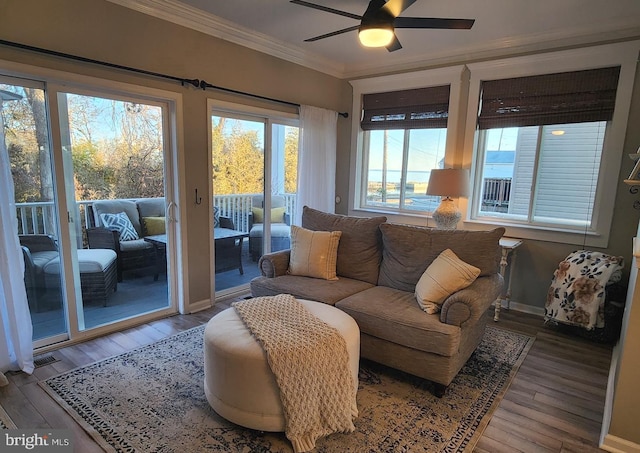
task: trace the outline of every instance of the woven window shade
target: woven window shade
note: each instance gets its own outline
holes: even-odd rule
[[[478,121],[478,129],[484,129],[511,127],[518,127],[611,120],[614,111],[616,92],[620,70],[620,66],[598,69],[487,81],[482,82],[481,106]]]
[[[363,118],[361,124],[363,130],[437,128],[447,128],[449,96],[450,90],[449,85],[441,86],[382,93],[364,94],[363,99]]]

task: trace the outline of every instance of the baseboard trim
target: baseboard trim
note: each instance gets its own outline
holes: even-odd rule
[[[521,312],[534,315],[541,317],[544,317],[544,313],[545,311],[543,307],[538,307],[519,303],[512,300],[509,305],[509,309],[515,311]],[[502,299],[502,309],[507,311],[507,306],[506,302]]]
[[[212,303],[211,299],[203,299],[205,300],[198,301],[192,304],[189,304],[188,309],[188,314],[192,314],[212,307]]]
[[[604,439],[600,446],[601,449],[614,453],[640,453],[640,444],[635,443],[618,437],[610,434],[607,434]]]

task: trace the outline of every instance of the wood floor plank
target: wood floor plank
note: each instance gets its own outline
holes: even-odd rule
[[[512,386],[523,387],[533,395],[536,393],[543,393],[554,396],[559,399],[565,399],[573,401],[576,404],[594,410],[598,410],[603,408],[604,399],[599,395],[557,383],[552,380],[541,380],[521,372],[513,381]]]
[[[528,442],[534,444],[551,451],[559,451],[562,446],[562,441],[540,432],[536,430],[531,429],[525,425],[516,424],[509,420],[494,416],[491,421],[489,426],[490,426],[519,437]]]
[[[557,408],[572,414],[574,414],[586,419],[594,421],[598,423],[602,423],[602,410],[598,411],[587,409],[576,404],[571,400],[561,400],[552,396],[541,393],[536,393],[534,400],[543,404]]]
[[[581,438],[581,437],[553,425],[554,420],[544,417],[538,420],[534,419],[527,415],[521,415],[521,414],[510,410],[501,404],[494,414],[494,418],[500,418],[513,425],[522,426],[529,430],[557,439],[562,443],[569,441],[576,445],[583,445],[587,447],[594,447],[594,442]]]
[[[20,388],[25,397],[43,417],[48,420],[56,420],[55,429],[70,429],[73,435],[74,450],[85,453],[99,453],[103,451],[78,423],[60,406],[37,384],[34,383]]]
[[[533,410],[526,414],[537,419],[540,417],[555,420],[554,425],[561,427],[569,432],[573,432],[589,440],[593,440],[599,438],[600,423],[589,420],[555,407],[528,398],[524,398],[516,392],[508,391],[500,405],[501,407],[504,403],[507,407],[510,403],[523,408],[527,408]]]
[[[533,442],[532,442],[510,429],[505,430],[497,428],[494,423],[490,423],[485,430],[483,437],[489,437],[499,442],[503,445],[511,447],[513,450],[531,453],[544,453],[557,452],[558,450],[551,449]]]

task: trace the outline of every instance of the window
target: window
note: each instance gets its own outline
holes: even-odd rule
[[[602,154],[607,125],[612,120],[620,66],[597,69],[485,81],[481,85],[477,148],[479,178],[476,187],[476,216],[492,217],[528,224],[580,229],[591,228]]]
[[[462,65],[453,67],[411,72],[349,81],[353,88],[353,112],[362,112],[362,115],[353,115],[354,144],[356,165],[352,166],[350,210],[351,215],[364,215],[368,212],[382,212],[393,215],[420,215],[435,210],[439,203],[439,198],[425,195],[431,169],[454,166],[455,155],[461,148],[463,138],[458,131],[461,123],[460,110],[461,85],[469,76]]]
[[[430,172],[433,168],[443,168],[447,137],[447,126],[450,85],[390,92],[364,94],[363,99],[363,119],[360,126],[364,132],[363,140],[364,146],[363,196],[361,206],[371,208],[381,208],[385,210],[412,211],[433,211],[439,202],[438,197],[425,195]]]

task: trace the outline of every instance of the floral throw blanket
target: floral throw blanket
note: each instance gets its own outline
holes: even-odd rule
[[[545,308],[545,322],[553,322],[581,326],[588,330],[604,327],[604,315],[605,287],[608,282],[614,282],[620,279],[623,266],[623,257],[610,256],[599,252],[580,250],[572,253],[565,258],[554,273],[554,277],[548,292]]]

